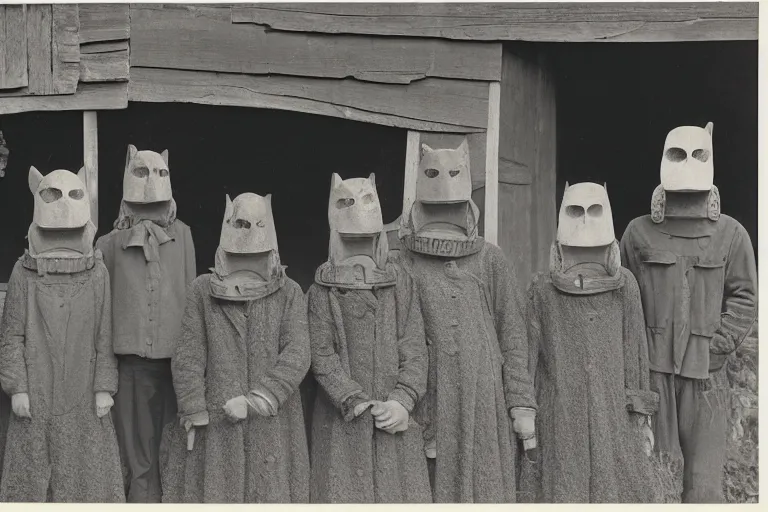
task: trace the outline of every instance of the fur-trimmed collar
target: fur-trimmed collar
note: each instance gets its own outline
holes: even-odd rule
[[[588,295],[601,293],[621,288],[624,283],[623,275],[621,271],[620,253],[618,244],[615,240],[610,246],[604,263],[606,270],[601,276],[593,272],[580,272],[578,266],[563,272],[563,265],[562,248],[557,240],[552,244],[550,252],[550,274],[553,285],[559,290],[564,293],[576,295]]]
[[[665,221],[666,199],[666,192],[660,184],[653,192],[651,203],[651,218],[654,223],[659,224]],[[721,212],[720,207],[721,207],[719,189],[713,185],[709,193],[707,204],[707,218],[712,221],[719,220]]]

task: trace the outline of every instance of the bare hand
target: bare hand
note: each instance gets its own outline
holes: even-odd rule
[[[30,405],[28,393],[17,393],[12,396],[12,410],[18,417],[31,419]]]
[[[110,410],[114,403],[112,396],[107,392],[96,392],[95,397],[96,413],[98,418],[104,417]]]

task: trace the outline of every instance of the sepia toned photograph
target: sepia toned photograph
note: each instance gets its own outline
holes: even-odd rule
[[[282,504],[737,504],[758,503],[758,2],[557,2],[25,3],[0,0],[0,434],[0,503]]]

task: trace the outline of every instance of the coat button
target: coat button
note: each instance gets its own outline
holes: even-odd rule
[[[359,477],[362,477],[364,475],[364,471],[362,469],[358,469],[356,472]]]
[[[146,344],[148,345],[152,345],[152,340],[148,338],[146,340]]]
[[[275,458],[274,456],[270,455],[266,457],[266,462],[269,463],[274,463],[276,459]]]

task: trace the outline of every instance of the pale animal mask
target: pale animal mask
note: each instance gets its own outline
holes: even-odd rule
[[[163,151],[161,155],[152,151],[138,151],[135,146],[129,144],[126,159],[123,186],[123,201],[138,203],[151,203],[168,201],[172,200],[172,192],[168,161],[168,150]]]
[[[42,229],[72,229],[81,228],[87,225],[91,219],[89,195],[85,183],[86,178],[84,167],[76,174],[66,170],[55,170],[44,177],[35,167],[31,167],[28,176],[29,187],[34,197],[34,213],[33,222]]]
[[[278,250],[276,232],[271,205],[271,193],[263,197],[253,193],[242,193],[233,202],[227,194],[226,199],[226,207],[220,241],[220,248],[228,253],[241,254],[252,254]]]
[[[434,203],[447,204],[467,201],[471,200],[472,188],[469,161],[468,141],[465,138],[457,149],[434,149],[423,143],[416,184],[416,200],[425,203]]]
[[[380,233],[383,228],[382,212],[375,184],[375,176],[372,172],[368,178],[354,178],[343,180],[338,174],[333,173],[328,210],[328,218],[331,231],[337,232],[343,236],[372,235]]]
[[[606,187],[593,183],[585,182],[569,186],[567,182],[560,210],[557,237],[557,241],[563,245],[577,247],[590,247],[605,246],[614,242],[615,238],[611,208]]]
[[[714,172],[712,134],[714,123],[710,122],[703,128],[691,126],[684,126],[678,127],[669,132],[665,142],[660,171],[661,184],[664,190],[684,192],[689,191],[708,191],[712,188]]]

